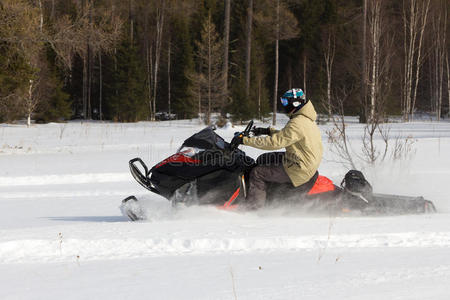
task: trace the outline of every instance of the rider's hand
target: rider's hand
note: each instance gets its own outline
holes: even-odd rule
[[[237,133],[239,134],[236,134],[233,138],[231,142],[231,146],[233,149],[238,147],[239,145],[243,144],[243,139],[244,135],[241,133]]]
[[[266,135],[270,135],[270,127],[265,128],[259,127],[255,127],[252,129],[252,133],[253,132],[255,136]]]

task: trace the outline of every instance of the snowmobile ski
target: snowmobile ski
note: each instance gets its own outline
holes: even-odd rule
[[[145,220],[145,212],[141,206],[140,205],[138,199],[134,196],[132,195],[122,200],[122,203],[120,207],[121,210],[123,215],[127,217],[132,221],[136,221]]]

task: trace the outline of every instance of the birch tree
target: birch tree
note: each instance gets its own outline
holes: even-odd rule
[[[367,55],[367,12],[368,0],[364,0],[363,7],[363,25],[362,48],[362,52],[361,50],[362,58],[361,62],[362,66],[361,86],[362,96],[362,107],[360,110],[360,116],[359,123],[367,123],[367,84],[368,80],[366,59]]]
[[[432,29],[430,33],[433,41],[430,59],[432,67],[431,82],[432,83],[430,87],[432,97],[432,106],[434,109],[437,120],[441,118],[443,99],[444,94],[443,91],[445,75],[444,76],[445,60],[447,55],[448,57],[447,40],[446,42],[447,34],[447,17],[448,19],[447,10],[447,2],[442,0],[437,0],[432,10],[431,27]]]
[[[380,93],[380,78],[379,74],[380,70],[381,43],[382,27],[382,22],[385,20],[382,20],[382,4],[381,0],[371,0],[369,7],[369,20],[370,42],[371,57],[369,57],[369,73],[370,77],[369,80],[370,94],[369,92],[370,105],[369,120],[373,122],[375,115],[375,106],[377,101],[377,97]]]
[[[392,76],[392,62],[394,55],[394,34],[390,25],[392,16],[389,5],[384,0],[368,0],[367,7],[367,55],[365,63],[367,72],[368,98],[368,107],[363,108],[368,116],[364,130],[363,143],[363,152],[368,162],[373,163],[376,161],[380,153],[377,149],[374,142],[375,135],[378,131],[385,143],[385,148],[382,155],[383,157],[387,154],[388,140],[387,132],[379,125],[383,122],[384,114],[385,104],[390,92],[393,79]]]
[[[403,23],[404,43],[403,47],[404,53],[404,62],[403,77],[402,81],[403,85],[402,92],[402,105],[403,117],[405,121],[409,121],[410,117],[414,112],[417,95],[417,89],[419,81],[421,68],[423,61],[423,43],[425,30],[428,20],[430,5],[430,0],[403,0]]]
[[[158,82],[158,76],[160,60],[162,46],[163,36],[163,32],[165,20],[166,8],[166,0],[158,0],[156,11],[156,32],[154,45],[155,45],[154,55],[155,55],[154,59],[153,68],[153,88],[151,116],[151,120],[153,121],[155,120],[156,106],[156,102]]]
[[[323,47],[326,72],[327,80],[327,107],[328,117],[330,118],[332,114],[331,86],[332,78],[332,73],[334,61],[336,46],[336,34],[335,29],[332,25],[328,25],[325,31],[325,35]]]

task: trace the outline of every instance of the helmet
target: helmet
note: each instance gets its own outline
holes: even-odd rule
[[[304,106],[308,101],[305,96],[304,92],[300,89],[296,88],[297,89],[291,89],[284,93],[282,97],[280,99],[282,105],[284,109],[287,114],[295,113],[296,112]]]

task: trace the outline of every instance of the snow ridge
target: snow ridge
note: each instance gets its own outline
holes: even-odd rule
[[[25,186],[48,185],[71,184],[95,183],[110,182],[114,182],[131,181],[130,176],[131,177],[129,173],[83,173],[81,174],[66,174],[52,175],[30,176],[4,177],[0,177],[0,186]]]
[[[363,234],[335,235],[331,236],[323,235],[290,236],[270,237],[210,237],[186,238],[173,237],[160,238],[98,239],[52,239],[25,239],[0,242],[0,263],[22,263],[55,262],[79,260],[102,260],[136,258],[142,257],[193,254],[215,254],[228,253],[247,254],[253,252],[291,251],[309,251],[332,248],[351,248],[355,249],[374,248],[407,248],[450,247],[450,232],[409,232],[405,233]]]

